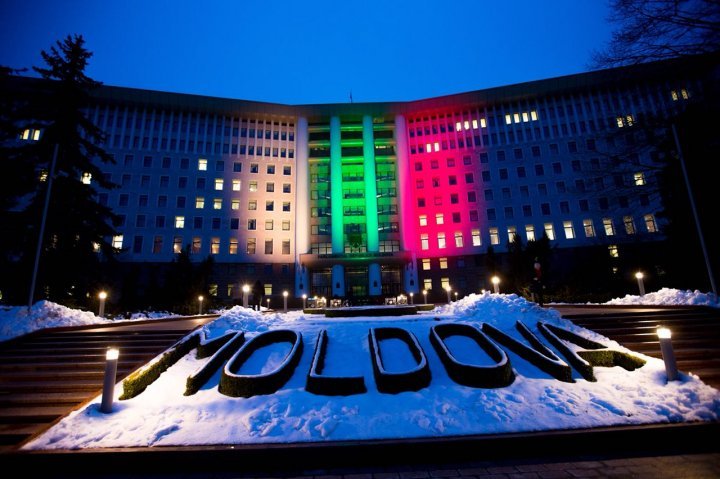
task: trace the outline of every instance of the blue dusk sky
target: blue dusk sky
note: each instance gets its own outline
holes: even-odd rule
[[[611,27],[606,21],[609,11],[605,0],[413,0],[248,1],[242,0],[164,1],[142,0],[0,0],[0,64],[20,69],[42,64],[40,53],[68,34],[83,34],[88,49],[95,53],[87,70],[89,76],[108,85],[291,104],[348,102],[351,90],[355,102],[413,100],[588,71],[593,50],[602,48],[610,38]]]

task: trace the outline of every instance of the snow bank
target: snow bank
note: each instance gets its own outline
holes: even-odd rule
[[[632,372],[619,367],[595,367],[596,382],[588,382],[573,369],[573,383],[562,382],[512,353],[508,352],[516,379],[507,388],[480,388],[463,386],[451,380],[430,342],[429,331],[434,325],[450,322],[477,323],[487,322],[524,343],[513,325],[520,319],[542,339],[535,324],[542,321],[568,328],[621,351],[629,351],[599,335],[570,324],[553,311],[545,310],[515,295],[475,295],[417,316],[330,319],[298,312],[263,315],[240,307],[229,310],[205,329],[211,338],[232,330],[244,330],[249,339],[264,331],[286,328],[303,334],[304,352],[291,378],[274,394],[240,398],[225,396],[218,391],[219,371],[192,396],[183,396],[187,378],[210,359],[197,359],[194,353],[186,355],[134,399],[116,402],[112,414],[99,413],[100,396],[66,418],[24,448],[29,449],[61,449],[177,445],[280,443],[450,436],[599,427],[615,425],[701,421],[720,420],[720,392],[708,386],[692,374],[682,373],[679,381],[667,383],[662,360],[636,354],[648,363]],[[369,328],[386,326],[401,328],[413,333],[426,354],[432,377],[428,387],[389,395],[379,392],[374,376],[368,341]],[[309,393],[305,388],[315,340],[319,331],[327,330],[326,373],[335,376],[363,376],[368,392],[346,396],[326,396]],[[450,341],[453,353],[462,358],[476,358],[478,348],[469,341]],[[394,356],[405,352],[386,343],[388,364],[406,368],[406,362]]]
[[[708,306],[720,308],[720,303],[716,297],[710,293],[703,293],[697,290],[693,291],[668,288],[663,288],[658,291],[645,294],[644,296],[630,295],[620,298],[615,298],[605,303],[609,305],[685,305]]]
[[[7,307],[0,309],[0,341],[6,340],[41,329],[55,327],[88,325],[110,323],[110,320],[98,317],[91,312],[76,310],[48,301],[43,300],[34,304],[28,313],[26,306]]]

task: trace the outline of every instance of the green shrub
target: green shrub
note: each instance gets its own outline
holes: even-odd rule
[[[212,376],[245,342],[244,332],[238,332],[236,333],[231,333],[225,343],[203,367],[194,374],[188,377],[186,383],[186,389],[184,395],[188,396],[196,393]]]

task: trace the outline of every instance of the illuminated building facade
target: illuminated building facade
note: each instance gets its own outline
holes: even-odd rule
[[[609,256],[621,254],[625,244],[650,244],[662,238],[662,225],[656,216],[661,207],[658,197],[647,192],[657,179],[651,166],[658,161],[651,149],[619,160],[632,127],[649,115],[661,115],[703,98],[708,83],[717,80],[715,65],[691,61],[680,69],[674,61],[600,71],[411,102],[293,106],[109,87],[97,90],[88,116],[109,135],[106,149],[115,156],[116,165],[102,167],[120,189],[100,192],[99,198],[124,219],[114,243],[123,249],[120,259],[128,263],[152,265],[167,263],[185,246],[194,258],[214,257],[213,293],[222,301],[239,297],[241,285],[261,279],[268,294],[278,295],[285,289],[300,294],[362,298],[428,290],[440,299],[446,285],[464,294],[488,287],[484,258],[490,248],[501,255],[516,235],[525,243],[546,236],[558,251],[601,245]]]

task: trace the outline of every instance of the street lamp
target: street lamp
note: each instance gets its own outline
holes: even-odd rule
[[[306,307],[307,294],[303,294],[302,296],[303,304],[303,309],[307,308]]]
[[[451,290],[452,292],[450,285],[446,286],[447,300],[448,303],[452,302],[451,301]]]
[[[267,299],[266,297],[267,304],[267,308],[269,311],[270,307],[270,303],[271,299],[268,297]]]
[[[493,285],[493,289],[495,294],[498,294],[499,292],[499,288],[500,278],[496,275],[491,278],[491,282]]]
[[[637,280],[639,291],[640,296],[644,296],[645,294],[645,290],[643,278],[644,278],[644,274],[641,272],[637,272],[636,274],[635,272],[635,277]]]
[[[458,292],[456,292],[458,291],[454,292],[455,297],[455,301],[459,300],[458,299]]]
[[[246,284],[242,286],[243,298],[243,306],[244,308],[248,308],[248,294],[250,290],[250,286]]]
[[[414,293],[412,292],[409,293],[410,299],[410,303],[411,305],[415,303],[413,301]]]
[[[424,302],[424,304],[427,304],[427,298],[428,292],[427,290],[423,290]]]
[[[288,296],[288,291],[283,291],[284,313],[285,312],[286,314],[288,310],[287,306]]]
[[[105,302],[107,298],[107,292],[103,291],[102,291],[98,294],[99,302],[99,311],[98,316],[100,317],[104,317],[105,306]]]
[[[200,295],[198,296],[199,310],[199,315],[202,315],[202,306],[204,298],[204,296]]]
[[[667,380],[672,381],[677,379],[678,373],[675,357],[671,341],[671,332],[668,328],[657,328],[657,333],[666,370]]]
[[[114,389],[116,378],[119,350],[115,348],[111,348],[106,351],[106,364],[104,376],[102,397],[100,411],[104,413],[108,413],[112,412]]]

